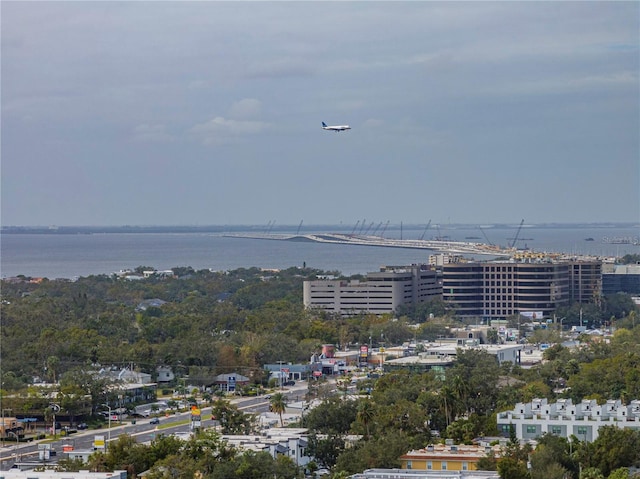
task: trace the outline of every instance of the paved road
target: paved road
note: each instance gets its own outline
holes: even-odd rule
[[[152,441],[159,434],[165,435],[188,432],[191,424],[184,422],[190,418],[190,411],[160,418],[160,425],[150,424],[151,418],[136,419],[136,425],[126,422],[121,425],[116,421],[112,421],[110,430],[106,428],[80,431],[68,437],[62,437],[54,441],[47,440],[16,444],[12,443],[5,443],[5,447],[0,447],[0,470],[8,470],[17,462],[30,462],[39,460],[39,445],[45,443],[51,444],[51,448],[56,451],[56,456],[48,461],[55,463],[58,458],[67,457],[61,453],[64,445],[72,445],[75,450],[92,450],[95,436],[104,436],[105,442],[116,440],[121,434],[128,434],[135,437],[139,443]],[[239,397],[230,399],[239,409],[246,413],[259,413],[269,411],[269,399],[264,396],[249,398]],[[305,383],[281,390],[290,402],[304,399],[307,387]],[[212,426],[210,407],[202,408],[202,426],[206,428]]]
[[[56,451],[56,456],[51,458],[49,462],[54,462],[62,456],[63,445],[71,445],[77,450],[86,450],[93,449],[94,436],[103,436],[105,441],[114,440],[121,434],[129,434],[138,437],[140,441],[152,440],[160,429],[155,425],[150,424],[150,419],[137,419],[136,424],[124,423],[120,425],[113,420],[111,429],[105,428],[80,431],[67,437],[61,437],[54,441],[46,440],[15,444],[7,443],[4,448],[0,448],[0,470],[7,470],[16,462],[28,462],[40,460],[38,449],[40,444],[50,444],[52,449]],[[162,433],[166,429],[168,433],[172,433],[174,428],[164,428],[165,423],[176,423],[187,418],[188,412],[161,419]],[[175,429],[182,427],[178,425]]]

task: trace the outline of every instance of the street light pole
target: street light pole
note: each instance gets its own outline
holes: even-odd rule
[[[279,389],[282,390],[283,388],[283,371],[282,366],[284,362],[285,361],[278,361],[279,367]]]
[[[61,409],[60,405],[51,402],[50,407],[53,413],[53,418],[52,433],[54,437],[55,439],[56,437],[56,413],[58,413]]]
[[[108,437],[107,448],[108,446],[108,445],[111,440],[111,407],[107,404],[103,404],[103,406],[107,407],[109,416],[108,419]]]

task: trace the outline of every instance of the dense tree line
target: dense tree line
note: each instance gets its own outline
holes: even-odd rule
[[[302,281],[316,278],[320,271],[296,268],[269,273],[253,268],[221,273],[175,268],[176,277],[128,281],[108,276],[93,276],[76,281],[2,282],[2,389],[21,392],[36,410],[46,406],[46,400],[30,385],[33,375],[58,382],[66,413],[79,415],[101,403],[107,385],[90,372],[100,365],[131,364],[153,375],[157,365],[167,365],[203,384],[219,373],[238,371],[256,382],[265,381],[262,364],[281,361],[304,362],[323,344],[397,344],[410,339],[435,339],[446,334],[449,326],[461,325],[441,301],[403,309],[397,319],[367,315],[345,319],[302,309]],[[632,400],[640,397],[640,324],[636,324],[637,309],[626,295],[617,295],[594,305],[575,305],[560,313],[568,318],[609,324],[615,331],[610,341],[584,336],[578,349],[556,345],[546,351],[544,364],[532,369],[497,364],[493,357],[481,351],[460,351],[455,365],[444,374],[399,372],[361,383],[369,393],[356,399],[333,396],[305,415],[302,424],[311,431],[309,450],[321,465],[339,473],[355,473],[371,467],[399,467],[398,457],[410,450],[447,438],[467,444],[475,437],[497,435],[495,413],[540,396],[553,401],[564,396],[580,402],[583,398]],[[92,469],[124,468],[138,472],[152,467],[152,477],[297,477],[302,472],[288,463],[258,454],[241,454],[230,450],[213,434],[183,444],[164,439],[149,446],[135,445],[130,438],[121,438],[122,444],[93,459]],[[544,438],[536,452],[523,450],[513,441],[504,452],[508,460],[501,463],[500,477],[577,477],[577,469],[592,470],[606,477],[619,473],[617,468],[639,462],[638,456],[624,449],[613,459],[605,454],[607,447],[639,444],[636,435],[618,436],[618,431],[609,431],[592,444]],[[256,421],[219,399],[211,405],[226,433],[246,433],[254,429]],[[167,302],[158,307],[137,308],[143,301],[155,297]],[[552,329],[539,332],[557,340],[560,332]],[[272,411],[282,412],[283,402],[273,401]],[[237,476],[238,471],[261,471],[252,476]],[[73,400],[89,395],[89,405]],[[496,468],[498,463],[487,458],[485,466]],[[353,436],[361,438],[347,447]],[[525,467],[531,455],[531,470]]]
[[[203,378],[226,372],[236,371],[260,381],[262,364],[279,361],[304,362],[325,343],[343,346],[350,344],[397,344],[409,339],[434,339],[445,334],[452,319],[424,322],[418,330],[409,328],[409,317],[403,316],[400,320],[363,314],[352,318],[333,317],[321,311],[305,311],[302,302],[302,282],[325,272],[309,269],[292,268],[278,272],[265,272],[255,268],[224,272],[194,271],[190,268],[174,268],[176,277],[155,277],[134,281],[103,275],[81,278],[74,282],[62,280],[31,282],[26,278],[20,282],[2,281],[2,351],[4,388],[11,390],[26,386],[35,376],[47,381],[57,381],[70,371],[86,369],[96,365],[134,365],[141,371],[154,374],[157,365],[169,365],[178,373]],[[445,312],[442,301],[419,307],[416,314]],[[160,306],[138,307],[143,301],[156,298],[166,302]],[[140,271],[153,269],[142,265]]]

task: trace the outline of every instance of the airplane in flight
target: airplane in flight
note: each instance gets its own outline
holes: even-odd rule
[[[348,125],[345,125],[329,126],[324,122],[322,122],[322,127],[324,130],[328,130],[337,132],[349,130],[352,128]]]

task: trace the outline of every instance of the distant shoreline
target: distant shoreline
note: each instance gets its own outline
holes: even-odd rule
[[[122,234],[145,233],[203,233],[220,234],[232,232],[289,232],[294,231],[307,232],[311,231],[318,232],[322,231],[327,232],[347,232],[356,229],[357,225],[334,224],[287,225],[227,225],[183,226],[170,225],[162,226],[137,226],[133,225],[113,226],[4,226],[0,228],[0,234],[111,234],[118,233]],[[640,223],[621,222],[619,223],[552,223],[530,224],[524,225],[523,228],[560,229],[615,228],[640,228]],[[520,224],[455,224],[439,225],[441,229],[447,230],[464,229],[483,229],[487,230],[506,229],[518,229]],[[389,224],[386,231],[411,230],[425,229],[425,224]]]

